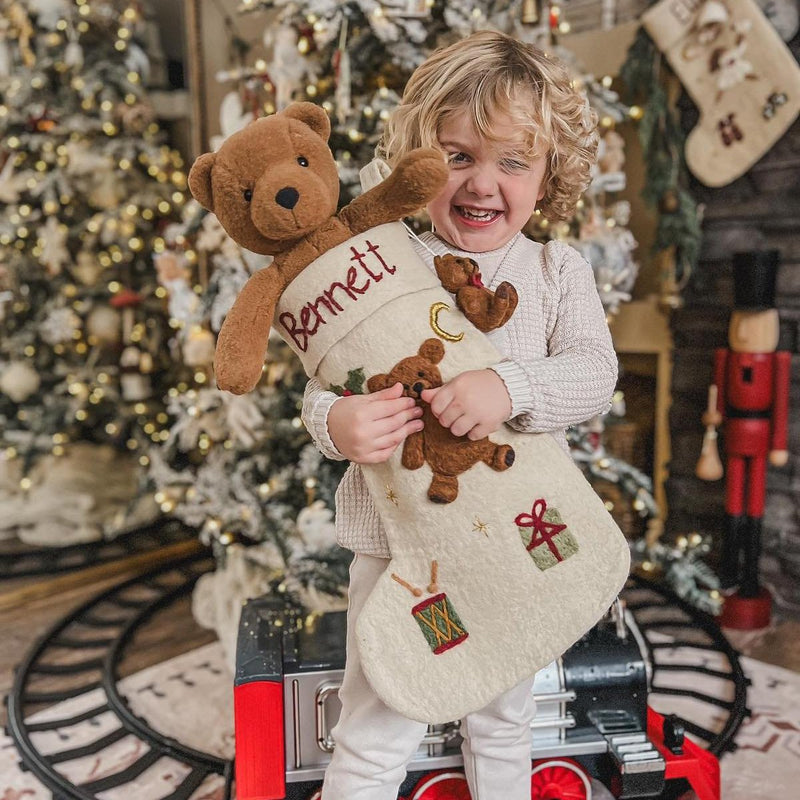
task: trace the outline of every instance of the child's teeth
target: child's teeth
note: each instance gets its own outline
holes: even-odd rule
[[[478,219],[487,219],[493,216],[496,212],[491,210],[483,211],[478,211],[469,209],[462,207],[462,212],[467,216]]]

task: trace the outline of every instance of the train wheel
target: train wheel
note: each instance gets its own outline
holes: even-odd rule
[[[456,771],[441,771],[427,774],[417,784],[407,800],[470,800],[470,794],[464,774]]]
[[[581,766],[575,762],[565,759],[547,759],[534,762],[531,775],[531,800],[591,800],[591,785],[585,772]]]

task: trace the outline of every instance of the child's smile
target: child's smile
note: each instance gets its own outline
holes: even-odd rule
[[[447,118],[439,131],[440,144],[447,155],[450,168],[450,178],[442,194],[429,204],[428,211],[438,235],[456,248],[470,252],[486,252],[502,247],[522,229],[544,194],[543,186],[546,163],[545,157],[531,159],[521,153],[525,150],[522,136],[510,119],[500,117],[493,128],[498,141],[490,141],[476,132],[465,113]]]
[[[466,224],[481,227],[492,223],[502,214],[502,210],[477,208],[464,206],[456,206],[455,210],[463,217]]]

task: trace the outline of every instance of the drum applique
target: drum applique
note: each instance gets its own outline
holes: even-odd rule
[[[450,600],[444,592],[439,591],[438,582],[438,563],[434,560],[431,564],[431,581],[426,590],[433,594],[413,607],[411,613],[434,654],[438,655],[464,642],[469,634]],[[391,578],[408,590],[416,597],[422,596],[422,590],[412,585],[393,572]]]

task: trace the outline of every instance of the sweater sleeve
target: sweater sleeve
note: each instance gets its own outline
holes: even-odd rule
[[[522,411],[508,422],[515,429],[526,432],[547,432],[575,425],[608,410],[618,374],[618,365],[604,311],[596,287],[593,270],[586,260],[574,249],[560,242],[551,242],[545,248],[544,266],[546,283],[553,288],[554,316],[547,343],[547,356],[512,361],[527,378],[530,389],[527,404],[518,395],[516,404]]]
[[[301,418],[317,448],[327,458],[340,461],[347,459],[337,449],[330,436],[327,425],[328,414],[332,405],[341,398],[333,392],[323,390],[318,380],[311,378],[307,383],[305,388]]]

